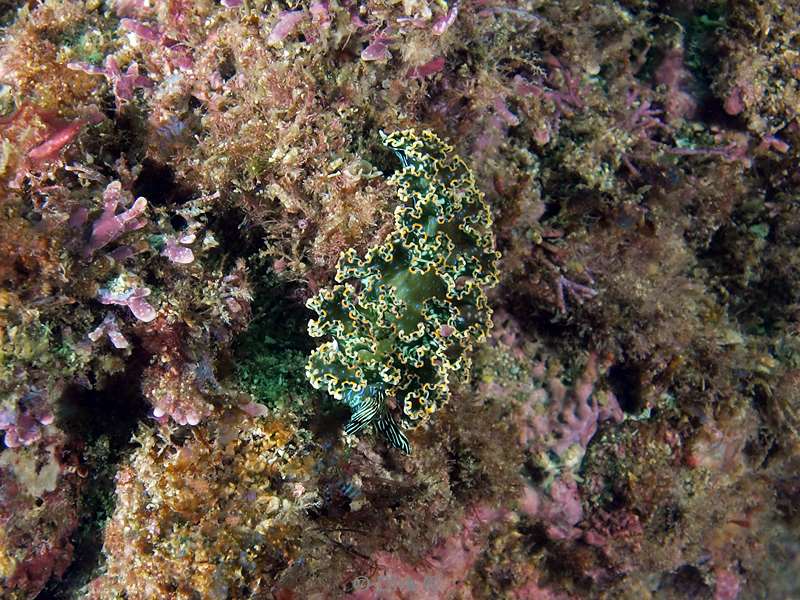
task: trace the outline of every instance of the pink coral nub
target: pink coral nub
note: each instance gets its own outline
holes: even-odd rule
[[[295,30],[298,25],[305,17],[304,11],[299,10],[297,11],[287,11],[281,14],[278,21],[269,36],[267,42],[270,44],[275,44],[282,41]]]
[[[149,288],[135,288],[125,293],[113,293],[106,289],[101,289],[98,296],[98,300],[103,304],[113,304],[127,306],[135,317],[142,322],[149,322],[155,319],[157,312],[145,299],[151,292]]]
[[[142,228],[146,223],[139,217],[145,212],[147,205],[146,199],[141,197],[137,199],[131,207],[118,214],[116,211],[121,199],[121,185],[120,181],[114,181],[107,186],[103,194],[104,207],[101,216],[94,222],[90,239],[84,253],[87,257],[127,232]]]

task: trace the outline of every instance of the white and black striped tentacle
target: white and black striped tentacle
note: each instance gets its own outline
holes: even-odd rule
[[[350,420],[345,428],[345,433],[349,435],[355,434],[374,421],[384,402],[384,395],[381,393],[367,395],[362,400],[358,408],[352,414]]]
[[[406,454],[411,454],[410,443],[390,413],[387,405],[385,392],[380,389],[370,394],[366,394],[362,399],[357,409],[352,414],[350,420],[344,430],[346,434],[351,435],[358,433],[368,425],[374,423],[376,428],[387,440],[391,445]]]
[[[402,431],[390,413],[385,403],[382,403],[382,407],[379,413],[376,423],[376,428],[389,442],[393,446],[406,454],[411,454],[411,448],[407,437]]]

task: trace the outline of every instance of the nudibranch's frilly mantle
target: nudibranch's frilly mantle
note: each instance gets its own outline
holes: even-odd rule
[[[491,215],[482,193],[477,189],[473,173],[454,151],[431,131],[404,130],[384,136],[383,143],[397,154],[403,167],[389,179],[397,188],[401,204],[394,212],[394,230],[380,246],[370,248],[362,259],[351,248],[340,255],[334,286],[322,290],[306,304],[319,315],[309,322],[309,334],[314,337],[331,336],[311,354],[305,371],[312,385],[347,403],[353,412],[345,431],[352,435],[372,423],[394,446],[407,453],[411,450],[403,430],[419,424],[449,399],[451,378],[466,379],[470,370],[469,354],[473,344],[483,341],[491,325],[491,313],[483,288],[496,285],[498,278]]]

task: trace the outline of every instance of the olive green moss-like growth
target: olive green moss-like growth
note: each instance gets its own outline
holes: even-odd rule
[[[331,336],[313,352],[306,367],[307,377],[315,388],[322,389],[349,405],[353,412],[345,431],[352,435],[372,423],[396,447],[407,453],[411,449],[402,429],[418,425],[449,399],[451,378],[467,379],[470,368],[469,352],[474,344],[483,341],[491,325],[491,312],[482,287],[497,285],[498,277],[490,211],[476,185],[473,174],[461,158],[431,131],[415,132],[407,129],[384,137],[383,143],[397,154],[403,166],[389,181],[397,187],[401,203],[394,213],[395,229],[381,245],[369,249],[363,259],[352,248],[342,253],[338,263],[335,286],[324,289],[307,304],[319,317],[309,322],[309,334],[314,337]]]

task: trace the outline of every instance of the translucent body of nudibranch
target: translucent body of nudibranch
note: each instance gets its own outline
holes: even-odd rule
[[[361,259],[352,248],[342,253],[338,262],[335,286],[323,289],[306,304],[319,315],[308,323],[310,336],[329,338],[311,354],[306,369],[309,382],[349,405],[353,412],[345,431],[353,435],[372,423],[394,446],[407,453],[411,448],[403,431],[421,423],[450,399],[450,383],[469,377],[471,348],[484,340],[491,325],[491,313],[484,290],[497,284],[497,260],[490,211],[468,165],[431,131],[404,130],[383,137],[383,143],[397,154],[403,167],[388,180],[396,186],[401,203],[394,213],[394,229],[381,245],[370,248]]]

